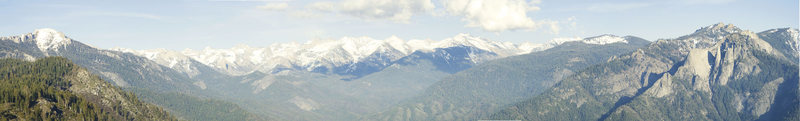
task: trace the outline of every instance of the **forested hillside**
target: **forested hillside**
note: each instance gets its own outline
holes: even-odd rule
[[[60,57],[47,57],[31,62],[15,59],[0,59],[0,120],[145,120],[149,121],[158,120],[177,120],[159,107],[139,101],[133,93],[123,91],[87,71],[68,60]]]
[[[224,121],[228,120],[241,121],[268,120],[257,116],[240,107],[240,106],[230,102],[211,98],[202,98],[176,92],[164,93],[158,93],[151,91],[135,88],[129,88],[139,93],[137,94],[142,96],[140,99],[147,102],[151,102],[168,110],[175,115],[187,120],[198,121]]]

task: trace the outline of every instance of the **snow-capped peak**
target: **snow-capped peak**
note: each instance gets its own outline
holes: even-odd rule
[[[35,39],[37,45],[39,49],[43,51],[43,52],[50,49],[57,48],[58,46],[62,46],[67,45],[71,43],[71,39],[67,38],[63,33],[50,28],[45,28],[41,29],[38,29],[34,31]]]
[[[176,70],[177,71],[184,73],[191,77],[193,77],[199,74],[198,68],[192,65],[192,59],[189,57],[179,52],[165,49],[161,48],[157,49],[143,50],[137,50],[122,48],[112,48],[108,50],[130,53],[139,56],[144,57],[155,62],[159,64]]]
[[[462,33],[450,38],[446,39],[439,42],[437,47],[435,48],[443,48],[457,46],[474,46],[474,47],[486,50],[490,50],[491,49],[494,43],[490,42],[486,39],[469,35],[469,34]]]
[[[502,42],[492,41],[484,38],[473,36],[469,34],[462,33],[450,38],[434,43],[432,48],[445,48],[457,46],[468,46],[473,47],[484,50],[490,51],[498,54],[502,56],[508,56],[517,54],[520,51],[516,44],[508,42]]]
[[[568,37],[564,38],[554,38],[549,41],[548,44],[554,45],[558,45],[562,44],[566,42],[579,41],[583,40],[585,38],[577,37]]]
[[[389,51],[398,51],[402,54],[406,54],[409,53],[407,47],[403,46],[404,41],[397,39],[378,40],[367,37],[344,37],[337,40],[317,40],[304,43],[306,44],[301,45],[303,49],[295,51],[299,53],[299,61],[300,65],[305,65],[313,63],[317,63],[319,59],[325,59],[331,63],[353,62],[358,61],[376,52]]]
[[[601,45],[615,43],[621,42],[622,43],[628,43],[628,42],[625,38],[612,35],[602,35],[600,36],[588,38],[583,40],[584,43],[589,44],[596,44]]]
[[[563,43],[577,41],[582,42],[586,44],[593,44],[600,45],[616,43],[620,42],[623,43],[628,43],[628,41],[623,37],[621,37],[613,35],[605,34],[607,35],[602,35],[593,37],[585,38],[576,37],[562,38],[554,38],[547,43],[553,46],[563,44]]]
[[[439,46],[437,47],[449,47],[462,45],[467,46],[471,45],[471,43],[474,43],[470,41],[480,41],[481,38],[474,37],[468,34],[462,33],[450,38],[448,38],[439,42]]]

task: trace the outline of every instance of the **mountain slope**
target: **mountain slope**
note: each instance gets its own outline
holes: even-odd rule
[[[146,87],[150,89],[165,91],[177,91],[174,89],[180,89],[186,91],[190,91],[198,88],[191,86],[191,80],[171,69],[159,65],[145,58],[115,51],[101,50],[68,38],[63,33],[50,29],[39,29],[34,32],[18,36],[0,37],[0,53],[4,53],[0,57],[4,57],[20,58],[28,60],[51,56],[61,56],[70,59],[77,64],[82,66],[99,75],[110,82],[122,87],[130,86],[137,87]]]
[[[634,37],[618,37],[610,35],[604,35],[573,42],[566,42],[553,48],[542,51],[490,61],[449,76],[427,88],[419,97],[412,98],[398,106],[372,116],[367,117],[363,120],[474,120],[485,116],[504,105],[518,101],[536,94],[541,90],[548,87],[564,77],[569,75],[573,72],[593,64],[603,62],[613,55],[630,52],[636,48],[646,45],[648,41]],[[613,37],[612,41],[600,40]]]
[[[766,35],[741,30],[732,25],[725,25],[720,23],[703,28],[689,35],[670,40],[660,40],[636,52],[615,58],[607,63],[591,67],[565,79],[540,95],[513,105],[492,115],[489,119],[546,120],[796,120],[800,112],[798,93],[798,66],[790,61],[797,59],[784,56],[783,50],[792,48],[774,48],[775,42],[771,44],[760,38]],[[784,39],[777,43],[796,43],[797,39]]]
[[[218,99],[220,98],[202,98],[190,95],[175,92],[163,93],[155,92],[144,90],[139,90],[133,89],[138,92],[137,95],[142,95],[140,99],[144,101],[151,102],[168,110],[172,114],[187,120],[196,121],[219,121],[226,120],[249,121],[267,120],[252,113],[238,105],[229,101]]]
[[[785,28],[781,28],[779,29],[773,29],[765,31],[758,33],[759,37],[770,44],[774,48],[780,52],[797,65],[800,57],[800,44],[797,42],[800,42],[800,33],[797,29]]]
[[[69,59],[76,64],[86,68],[88,70],[115,85],[138,94],[143,90],[161,93],[180,93],[199,98],[183,98],[186,99],[202,99],[198,97],[208,98],[206,96],[220,95],[213,91],[208,91],[204,90],[206,81],[218,81],[216,80],[199,80],[188,77],[191,75],[204,77],[207,72],[210,76],[223,74],[212,74],[217,72],[201,64],[195,64],[190,66],[197,71],[190,72],[186,71],[175,71],[177,70],[160,64],[147,58],[138,56],[133,54],[116,51],[98,49],[67,37],[65,34],[52,29],[38,29],[33,32],[16,36],[0,37],[0,57],[5,58],[14,58],[23,59],[31,61],[37,58],[41,58],[53,56],[60,56]],[[153,95],[138,95],[145,99],[158,98]],[[182,111],[186,112],[188,110],[167,110],[170,111]],[[190,100],[196,102],[203,102],[203,100]],[[176,114],[190,114],[188,113],[173,113]],[[181,103],[184,101],[172,102],[175,103]],[[168,105],[158,103],[158,105]],[[207,110],[213,112],[217,110]],[[177,115],[184,117],[184,115]]]
[[[159,107],[139,101],[135,95],[124,91],[102,80],[85,69],[78,66],[65,58],[55,57],[49,57],[30,62],[14,59],[0,59],[0,106],[0,119],[7,120],[177,120]]]

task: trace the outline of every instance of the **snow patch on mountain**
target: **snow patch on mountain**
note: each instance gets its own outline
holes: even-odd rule
[[[581,42],[587,44],[602,45],[616,43],[628,43],[628,42],[624,37],[620,37],[612,35],[603,35],[594,37],[586,38],[576,37],[554,38],[549,41],[545,43],[533,43],[527,42],[523,43],[518,46],[518,49],[520,49],[522,53],[516,53],[519,54],[524,54],[532,52],[541,51],[549,49],[567,42]]]
[[[547,44],[554,45],[558,45],[568,42],[579,41],[583,40],[583,38],[577,37],[570,37],[568,38],[555,38],[547,42]]]
[[[581,42],[587,44],[603,45],[607,44],[618,43],[628,43],[628,42],[624,37],[614,36],[616,35],[611,35],[605,34],[607,35],[602,35],[593,37],[585,38],[576,37],[566,38],[557,38],[553,39],[547,43],[553,46],[562,44],[568,42],[576,42],[574,41]]]
[[[518,47],[521,51],[515,54],[517,55],[526,54],[531,52],[542,51],[553,47],[554,46],[550,44],[532,43],[530,42],[527,42],[520,44]]]
[[[791,37],[792,41],[787,41],[786,44],[789,45],[795,49],[795,51],[800,51],[800,45],[798,45],[798,42],[800,42],[800,31],[799,33],[797,29],[788,29],[789,36]]]
[[[789,32],[791,37],[792,37],[793,41],[798,41],[799,38],[800,40],[800,31],[799,33],[797,29],[788,29],[787,31]]]
[[[615,43],[628,43],[628,42],[625,38],[612,35],[604,35],[600,36],[584,39],[582,42],[589,44],[594,44],[601,45]]]

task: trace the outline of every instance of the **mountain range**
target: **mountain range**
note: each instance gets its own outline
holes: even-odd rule
[[[226,49],[207,48],[200,50],[187,49],[180,51],[164,49],[138,50],[122,48],[100,49],[69,38],[64,33],[51,29],[38,29],[33,32],[16,36],[0,37],[0,57],[21,59],[29,61],[55,56],[66,58],[121,89],[135,93],[141,100],[160,106],[180,119],[195,120],[483,120],[641,120],[649,119],[670,120],[797,120],[798,112],[798,30],[789,28],[773,29],[757,33],[720,23],[701,28],[690,34],[672,39],[650,41],[634,36],[601,35],[592,37],[555,39],[543,44],[499,42],[466,34],[460,34],[439,41],[427,40],[404,40],[394,36],[381,40],[365,37],[347,37],[329,40],[315,40],[304,43],[278,43],[263,47],[241,45]]]
[[[192,68],[190,60],[195,60],[216,70],[233,75],[242,75],[257,71],[265,73],[276,73],[287,70],[306,71],[321,73],[331,73],[341,75],[348,75],[358,77],[379,71],[404,57],[416,54],[432,54],[438,51],[461,51],[476,50],[485,51],[485,53],[466,52],[465,57],[441,57],[445,58],[470,58],[462,61],[474,64],[498,58],[528,53],[547,49],[569,40],[555,41],[545,44],[537,44],[529,43],[517,44],[506,42],[498,42],[472,36],[468,34],[461,34],[440,41],[424,40],[412,40],[406,41],[393,36],[383,40],[378,40],[367,37],[347,37],[336,40],[314,40],[302,44],[294,43],[280,43],[261,48],[244,45],[239,45],[229,49],[219,49],[207,48],[200,50],[186,49],[182,51],[174,51],[163,49],[141,50],[135,50],[123,48],[111,48],[114,50],[131,53],[154,60],[160,64],[167,66],[191,75],[196,74],[196,69]],[[595,44],[601,44],[615,41],[604,38],[593,40]],[[581,39],[577,38],[573,41]]]

